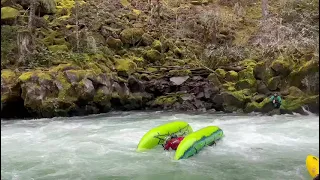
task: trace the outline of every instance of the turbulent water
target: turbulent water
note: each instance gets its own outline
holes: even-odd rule
[[[32,179],[39,180],[62,180],[66,179],[75,180],[122,180],[126,179],[143,180],[182,180],[186,179],[245,180],[307,180],[311,179],[305,167],[305,159],[308,154],[319,156],[319,120],[317,116],[282,115],[278,116],[209,114],[180,114],[157,112],[133,112],[131,113],[113,113],[105,115],[98,115],[83,117],[30,120],[1,121],[1,179],[28,180]],[[141,137],[151,128],[178,119],[189,122],[194,130],[210,125],[217,125],[224,131],[225,137],[213,147],[207,147],[191,158],[177,161],[173,160],[174,152],[163,151],[161,147],[142,153],[134,151]]]

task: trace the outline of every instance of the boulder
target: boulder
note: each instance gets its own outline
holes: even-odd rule
[[[292,87],[293,86],[303,89],[301,90],[305,90],[307,89],[303,82],[304,81],[309,77],[313,77],[311,76],[317,77],[313,82],[309,82],[309,86],[312,86],[312,83],[317,83],[317,81],[316,80],[320,77],[315,75],[319,74],[319,63],[315,60],[311,60],[309,61],[308,61],[299,68],[294,70],[290,73],[288,77],[289,83]],[[314,92],[312,93],[316,93],[318,92]]]
[[[256,101],[248,103],[244,109],[244,112],[247,113],[256,112],[267,113],[273,110],[274,108],[269,98],[265,98],[260,102],[256,102]]]
[[[139,28],[127,28],[129,29],[125,29],[120,33],[121,41],[126,44],[134,45],[141,41],[142,36],[144,33],[143,29]]]
[[[119,39],[114,38],[111,36],[107,38],[106,42],[108,46],[109,47],[115,49],[121,49],[121,48],[123,45],[122,41]]]
[[[178,86],[183,84],[183,83],[189,79],[189,76],[182,76],[178,77],[171,77],[170,80],[174,85],[178,85]]]
[[[267,85],[268,89],[274,91],[280,88],[280,86],[279,86],[281,82],[281,77],[279,76],[275,76],[277,77],[273,77],[270,79],[269,80]]]
[[[267,95],[271,93],[269,89],[267,87],[264,82],[260,81],[258,81],[257,84],[257,92],[262,94],[266,94]]]
[[[158,40],[154,40],[152,44],[152,48],[160,52],[162,52],[162,43]]]
[[[117,71],[119,76],[122,76],[127,77],[134,72],[135,72],[135,71],[137,67],[136,63],[134,62],[130,59],[116,59],[115,62],[115,67]]]
[[[145,88],[143,83],[135,78],[136,77],[130,76],[128,79],[128,87],[130,91],[130,92],[134,93],[139,92],[143,92]]]
[[[142,45],[148,46],[153,45],[151,44],[155,41],[154,40],[150,34],[146,33],[144,33],[141,38],[142,38]]]
[[[14,8],[10,7],[2,7],[1,10],[1,20],[12,20],[16,19],[19,15],[20,14],[18,10]]]
[[[270,68],[265,65],[265,62],[259,62],[261,63],[257,63],[257,65],[253,68],[253,72],[254,76],[257,80],[261,80],[265,82],[272,77],[272,73]]]
[[[219,87],[221,86],[221,83],[216,73],[212,73],[206,78],[211,82],[216,86]]]
[[[160,52],[156,50],[152,49],[151,50],[147,50],[144,54],[143,56],[148,62],[153,63],[160,61],[162,58],[162,56]]]
[[[238,74],[237,72],[233,71],[228,71],[225,75],[225,77],[226,81],[230,81],[233,82],[238,80],[239,79]]]
[[[278,59],[272,62],[271,66],[270,67],[273,71],[275,76],[280,76],[280,75],[284,77],[288,76],[289,75],[291,71],[290,64],[284,60],[280,58],[281,59]]]

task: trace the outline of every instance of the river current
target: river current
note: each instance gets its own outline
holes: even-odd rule
[[[82,117],[25,120],[1,121],[1,180],[166,180],[269,180],[312,180],[305,167],[305,159],[308,154],[319,156],[319,117],[314,115],[305,116],[297,115],[278,115],[272,116],[228,114],[189,114],[161,112],[116,112],[112,113]],[[194,131],[210,125],[220,126],[226,136],[213,147],[207,147],[191,158],[177,161],[173,159],[174,151],[164,151],[162,147],[141,153],[135,151],[141,137],[150,129],[157,126],[175,120],[182,120],[188,122],[192,127]]]

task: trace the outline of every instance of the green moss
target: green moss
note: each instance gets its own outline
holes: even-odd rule
[[[106,41],[106,42],[110,48],[119,49],[123,46],[123,44],[121,40],[120,39],[116,39],[112,37],[109,37]]]
[[[243,79],[238,81],[237,81],[235,85],[235,88],[238,90],[245,89],[249,89],[255,86],[256,82],[255,80],[249,79]]]
[[[75,5],[75,0],[55,0],[56,4],[57,14],[64,14],[64,16],[58,18],[61,19],[66,19],[70,17],[72,9]],[[79,5],[81,5],[85,4],[85,1],[81,0],[78,1]],[[66,13],[62,13],[62,11],[66,11]]]
[[[212,73],[206,78],[213,83],[215,85],[220,86],[221,84],[220,80],[218,79],[220,78],[218,78],[216,73]]]
[[[244,112],[248,113],[253,112],[259,112],[263,111],[263,109],[269,102],[270,104],[270,100],[269,98],[265,98],[262,102],[258,103],[254,101],[252,102],[247,103],[246,107],[245,108]]]
[[[150,35],[146,33],[145,32],[142,36],[142,44],[146,46],[152,45],[153,41],[154,41],[151,35]]]
[[[272,76],[272,74],[271,69],[267,67],[265,62],[260,62],[254,67],[253,71],[254,77],[258,79],[263,80],[265,82],[267,82]]]
[[[228,81],[237,81],[239,79],[238,74],[237,72],[233,71],[228,71],[225,75],[225,79]]]
[[[225,78],[226,72],[224,69],[221,69],[219,68],[214,71],[218,74],[218,76],[221,78]]]
[[[291,70],[291,68],[290,63],[281,56],[279,58],[272,62],[272,65],[271,63],[270,68],[274,70],[276,76],[277,75],[281,75],[286,76],[290,74]]]
[[[52,45],[48,47],[49,50],[53,52],[66,51],[68,51],[68,47],[65,45]]]
[[[255,80],[255,78],[253,72],[253,68],[251,67],[249,67],[243,70],[238,73],[239,74],[239,78],[240,80],[245,79]]]
[[[159,70],[157,68],[153,68],[151,67],[146,69],[148,70],[146,71],[151,72],[155,72]]]
[[[16,78],[16,73],[13,71],[9,69],[5,69],[1,70],[1,78],[5,80],[5,81],[10,83],[11,82],[15,80]]]
[[[43,72],[39,70],[34,70],[36,71],[32,71],[26,72],[20,75],[18,79],[21,82],[25,82],[31,79],[31,77],[38,77],[40,79],[52,80],[52,78],[49,72]]]
[[[122,42],[124,43],[133,45],[137,43],[141,40],[141,38],[144,33],[143,29],[139,28],[127,28],[129,29],[124,29],[120,34]]]
[[[60,64],[57,66],[51,68],[50,71],[51,72],[60,72],[73,69],[74,70],[76,70],[81,69],[79,67],[73,64],[69,63],[65,64]]]
[[[1,18],[2,20],[13,19],[17,18],[20,13],[19,12],[17,9],[10,7],[2,7],[1,10]]]
[[[184,70],[170,70],[168,73],[168,75],[173,76],[187,76],[192,74],[192,72],[190,70],[186,69]]]
[[[32,77],[33,73],[34,72],[26,72],[22,74],[21,74],[18,79],[20,79],[18,80],[24,82],[27,81]]]
[[[162,96],[158,97],[154,100],[153,105],[172,105],[178,101],[179,101],[178,96],[173,95],[170,95],[166,96]]]
[[[302,97],[294,97],[290,96],[283,100],[280,108],[283,109],[291,111],[294,111],[300,108],[304,105],[310,103],[317,101],[317,100],[319,97],[319,95],[314,95],[316,96]]]
[[[68,82],[68,81],[62,72],[59,72],[57,76],[56,75],[56,79],[62,87],[59,92],[58,97],[59,100],[62,101],[69,101],[71,102],[76,100],[77,98],[75,97],[76,93],[73,91],[71,83]]]
[[[117,71],[121,71],[129,74],[133,73],[137,67],[136,62],[135,64],[132,60],[128,59],[117,59],[116,62],[116,69]]]
[[[160,52],[161,52],[162,49],[162,45],[160,41],[158,40],[154,40],[152,44],[152,48]]]
[[[281,81],[281,77],[279,76],[275,76],[277,77],[272,77],[272,78],[268,80],[267,86],[269,90],[277,90],[280,86]]]
[[[242,89],[244,90],[234,91],[230,93],[239,100],[242,101],[250,101],[250,100],[252,96],[251,96],[252,94],[250,90],[248,89]]]
[[[12,62],[15,62],[18,57],[17,37],[17,32],[19,27],[17,26],[2,25],[1,28],[1,62],[2,68],[6,68],[6,65],[10,64],[10,60]]]
[[[223,88],[227,90],[228,91],[233,92],[231,91],[236,91],[235,87],[235,83],[233,82],[227,82],[223,84]]]
[[[144,54],[143,56],[144,58],[145,59],[151,63],[157,62],[161,60],[162,58],[161,53],[159,51],[151,49],[152,50],[147,50]]]
[[[245,67],[248,68],[250,67],[253,68],[257,65],[256,61],[251,59],[246,59],[242,61],[240,61],[240,65]]]

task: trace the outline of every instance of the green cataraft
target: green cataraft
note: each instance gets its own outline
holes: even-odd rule
[[[185,159],[194,155],[198,153],[205,146],[214,144],[215,142],[223,137],[223,132],[219,127],[215,126],[208,126],[188,135],[182,140],[177,149],[174,159],[177,160],[181,159]]]
[[[185,136],[193,132],[191,126],[187,123],[183,121],[176,121],[161,125],[152,129],[143,136],[140,141],[137,148],[137,151],[141,151],[154,148],[158,145],[162,145],[164,144],[166,139],[172,135],[183,136]]]

